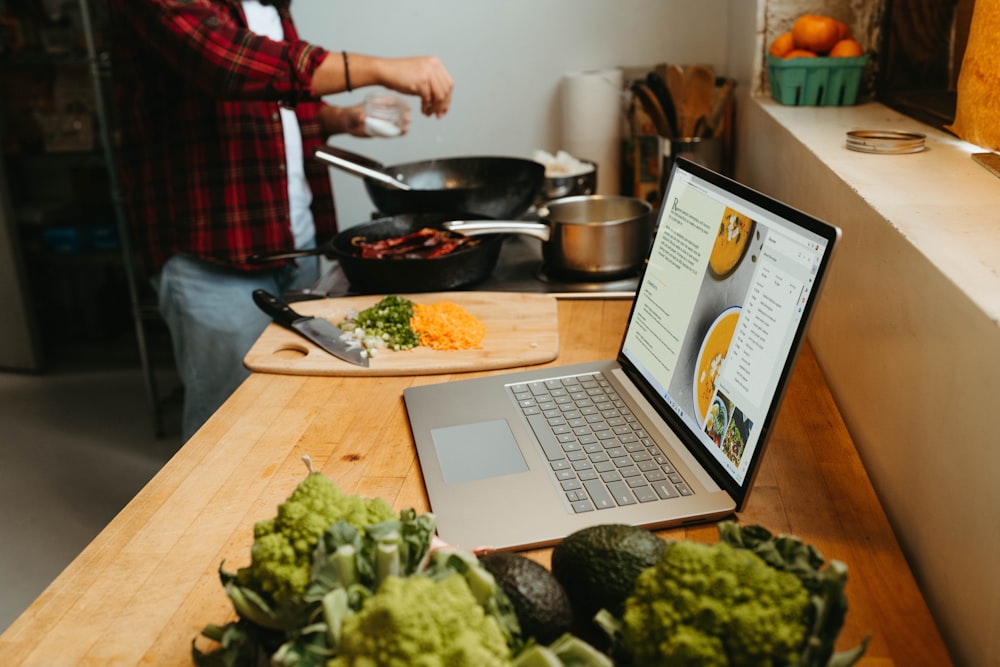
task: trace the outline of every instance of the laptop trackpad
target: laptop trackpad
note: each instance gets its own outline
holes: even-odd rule
[[[432,429],[431,433],[439,463],[446,483],[458,483],[526,472],[528,467],[506,420],[505,419]]]

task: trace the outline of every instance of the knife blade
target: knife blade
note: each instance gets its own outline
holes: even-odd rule
[[[263,312],[270,316],[276,323],[298,333],[332,355],[355,365],[369,367],[369,360],[359,342],[345,340],[342,330],[325,319],[301,314],[295,311],[284,301],[262,289],[258,289],[253,292],[253,300]]]

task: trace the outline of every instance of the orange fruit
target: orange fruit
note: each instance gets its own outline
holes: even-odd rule
[[[769,48],[769,54],[778,58],[784,58],[794,47],[794,39],[793,34],[789,31],[780,35],[773,40]]]
[[[863,50],[860,44],[855,40],[851,38],[847,38],[839,41],[832,47],[828,53],[829,57],[855,57],[863,55]]]
[[[817,54],[812,51],[804,49],[794,49],[787,53],[784,57],[786,60],[798,58],[814,58],[818,57]]]
[[[831,49],[840,39],[841,29],[836,20],[828,16],[811,14],[806,14],[799,17],[793,24],[792,31],[796,49],[806,49],[818,54],[825,53]]]
[[[846,23],[839,21],[834,21],[837,24],[839,40],[843,40],[852,37],[851,31],[849,27]]]

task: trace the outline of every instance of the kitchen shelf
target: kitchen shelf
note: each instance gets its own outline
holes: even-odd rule
[[[40,339],[51,340],[54,307],[62,307],[72,318],[105,325],[110,311],[115,314],[113,326],[121,326],[120,315],[131,315],[156,435],[163,435],[162,399],[150,361],[145,327],[153,323],[162,326],[145,276],[133,258],[117,177],[114,121],[109,113],[111,64],[105,36],[107,12],[106,0],[78,0],[62,4],[60,20],[54,21],[35,2],[7,6],[17,14],[24,39],[0,54],[0,134],[6,179],[7,203],[0,198],[0,221],[13,228],[27,281],[28,299],[44,305],[35,307]]]
[[[62,65],[81,67],[89,67],[89,61],[86,51],[66,53],[54,53],[41,50],[7,53],[0,53],[0,67],[9,68],[47,68]]]

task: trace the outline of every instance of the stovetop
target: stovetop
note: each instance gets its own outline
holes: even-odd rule
[[[466,290],[536,293],[549,293],[559,298],[574,299],[596,298],[605,299],[633,299],[638,283],[638,275],[615,280],[578,282],[561,280],[544,274],[541,241],[528,236],[510,235],[504,239],[498,262],[491,276],[479,283],[462,288]],[[350,285],[337,263],[333,261],[313,288],[302,293],[298,298],[319,298],[351,295]]]

